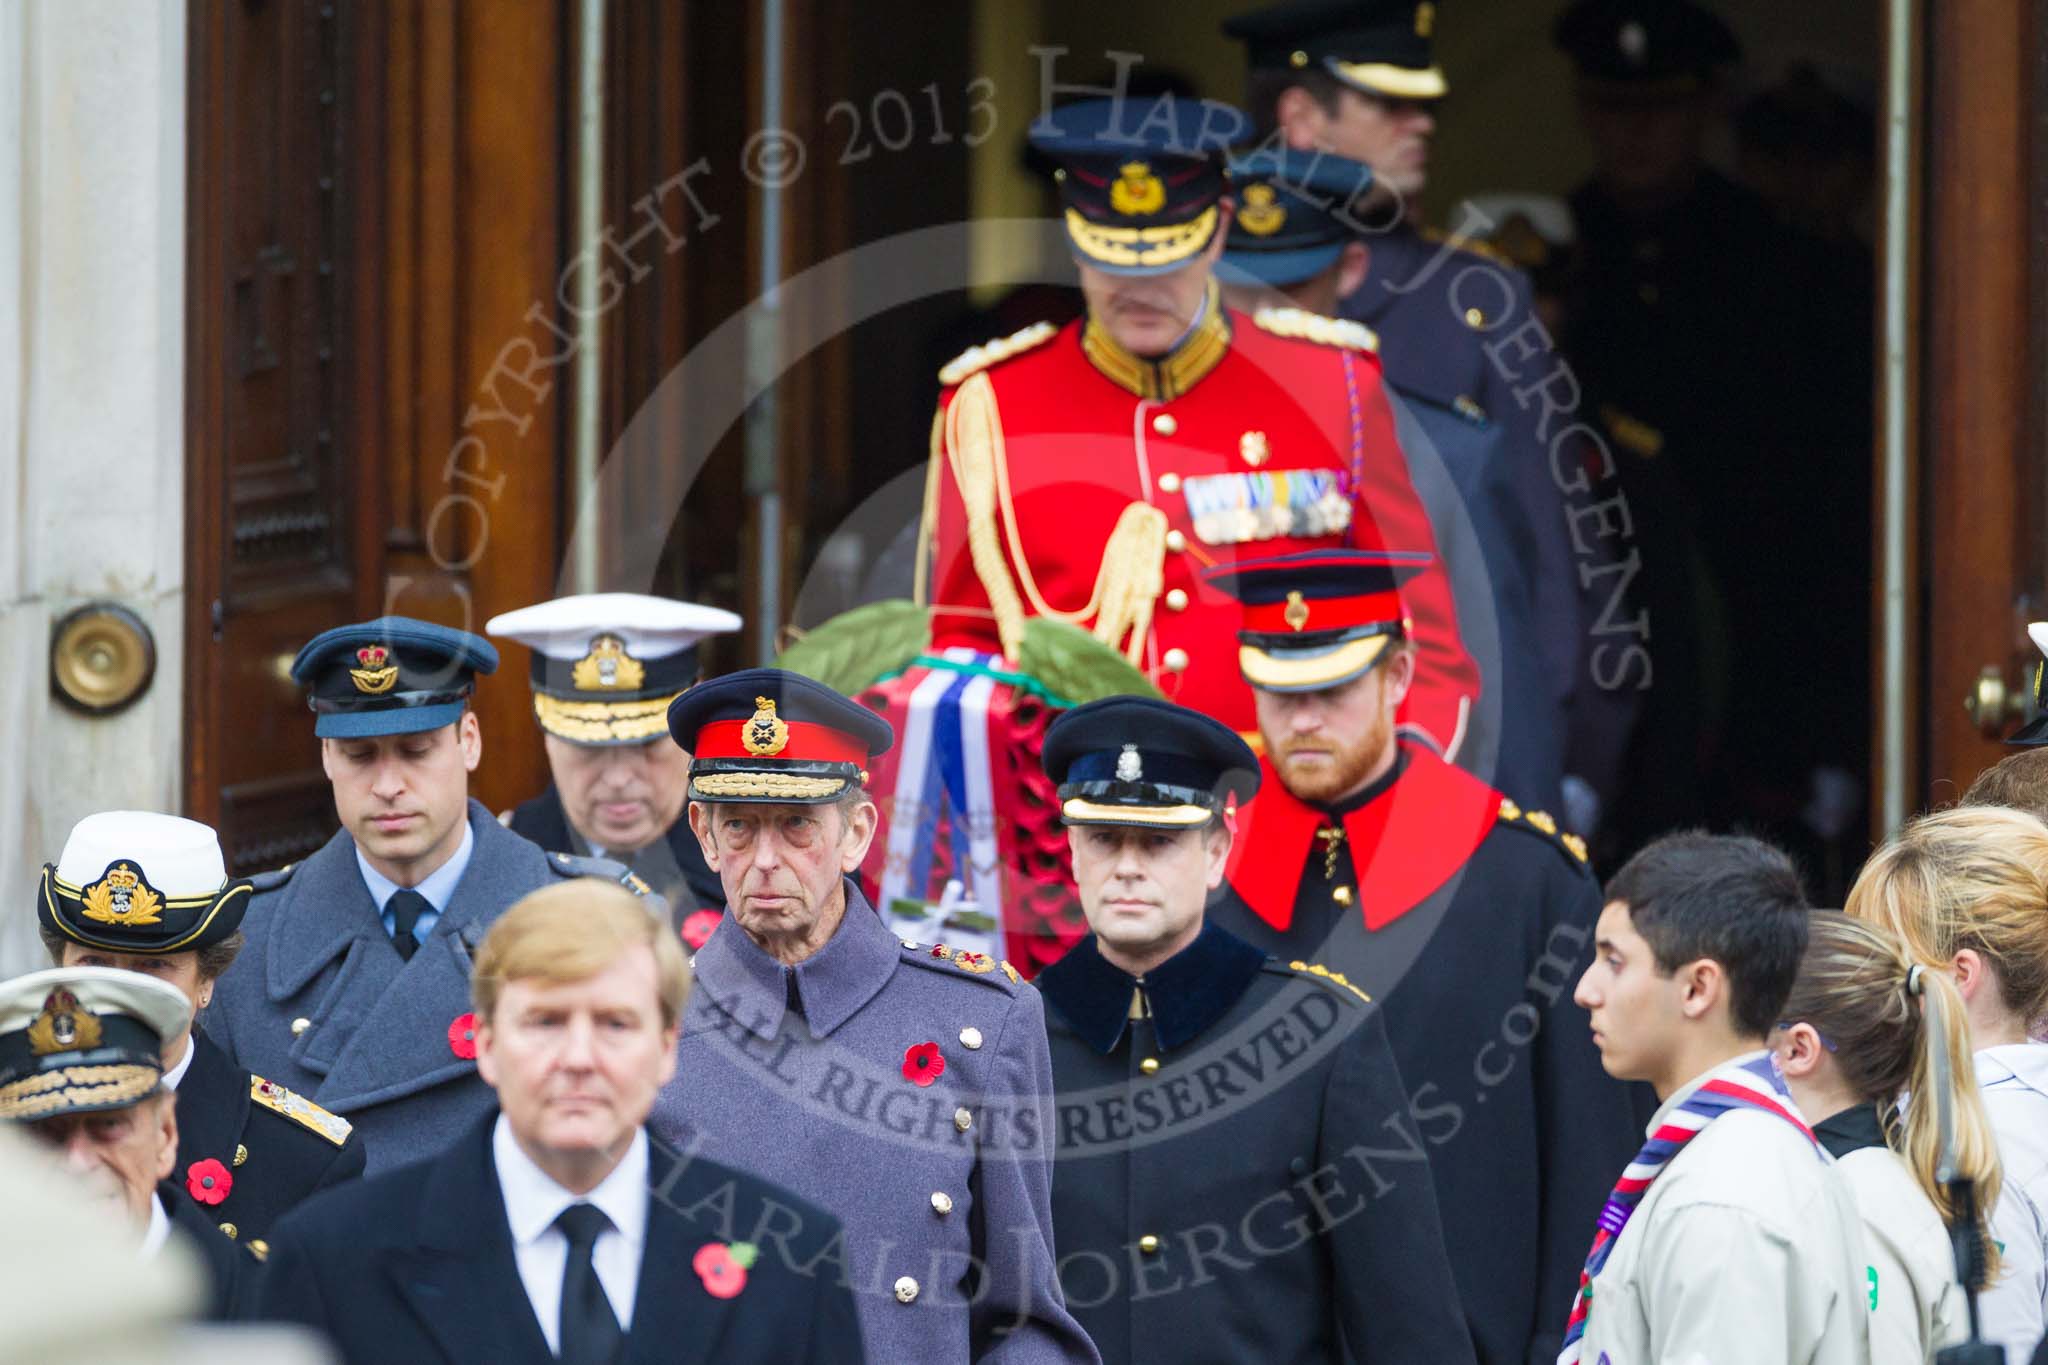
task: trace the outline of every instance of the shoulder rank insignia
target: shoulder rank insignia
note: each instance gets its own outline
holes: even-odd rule
[[[352,1124],[291,1090],[255,1075],[251,1075],[251,1098],[254,1102],[289,1118],[338,1146],[344,1143],[352,1130]]]
[[[1440,227],[1423,227],[1417,234],[1432,244],[1448,244],[1454,249],[1480,257],[1493,263],[1513,269],[1521,269],[1521,264],[1491,239],[1462,235],[1454,237]]]
[[[1664,444],[1664,434],[1655,427],[1609,405],[1601,405],[1600,415],[1612,435],[1624,448],[1645,459],[1653,458],[1661,452]]]
[[[1498,818],[1504,823],[1524,825],[1546,836],[1568,851],[1579,864],[1586,864],[1589,860],[1588,848],[1583,838],[1576,834],[1560,830],[1555,817],[1542,810],[1524,811],[1510,798],[1502,797]]]
[[[1287,963],[1291,970],[1323,979],[1342,987],[1358,997],[1362,1002],[1371,1003],[1371,997],[1361,989],[1352,983],[1340,972],[1334,972],[1320,963],[1311,964],[1304,961],[1297,960]]]
[[[1044,343],[1057,334],[1058,328],[1046,321],[1040,321],[1009,335],[970,348],[939,369],[938,379],[942,386],[953,387],[976,373]]]
[[[987,974],[996,970],[996,960],[983,953],[962,949],[955,952],[950,956],[955,965],[966,971],[979,975]]]
[[[653,894],[651,885],[629,869],[619,879],[619,883],[636,895],[644,898]]]
[[[1256,311],[1253,322],[1262,329],[1279,336],[1305,340],[1319,344],[1374,353],[1378,351],[1378,339],[1373,330],[1356,321],[1330,317],[1296,308],[1265,307]]]
[[[1002,960],[999,964],[1001,970],[1008,979],[1014,984],[1019,985],[1023,984],[1023,979],[1013,965],[1006,960]]]

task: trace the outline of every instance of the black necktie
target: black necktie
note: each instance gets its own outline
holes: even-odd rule
[[[432,904],[416,890],[400,889],[393,894],[387,903],[387,909],[392,913],[394,921],[393,943],[402,958],[409,961],[419,947],[415,929],[422,914],[433,910]]]
[[[613,1365],[622,1353],[623,1333],[594,1268],[593,1249],[599,1235],[613,1224],[601,1210],[584,1202],[567,1207],[555,1222],[568,1239],[569,1250],[563,1278],[559,1323],[559,1359],[566,1365]]]

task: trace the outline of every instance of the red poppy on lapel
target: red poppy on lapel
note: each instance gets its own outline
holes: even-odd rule
[[[693,951],[701,949],[711,936],[723,918],[721,910],[700,909],[687,917],[681,924],[679,932],[684,943]]]
[[[448,1040],[451,1051],[458,1059],[473,1060],[476,1056],[476,1015],[472,1012],[466,1012],[452,1020],[448,1029]]]
[[[913,1045],[905,1051],[902,1069],[903,1077],[921,1088],[930,1086],[945,1070],[946,1063],[935,1040]]]
[[[193,1163],[188,1167],[186,1185],[189,1194],[198,1202],[211,1206],[217,1206],[227,1198],[233,1187],[233,1178],[227,1167],[217,1159],[207,1158]]]
[[[745,1287],[748,1271],[759,1253],[753,1244],[742,1242],[728,1244],[713,1242],[700,1247],[693,1257],[692,1267],[703,1283],[706,1292],[717,1298],[729,1299],[739,1294]]]

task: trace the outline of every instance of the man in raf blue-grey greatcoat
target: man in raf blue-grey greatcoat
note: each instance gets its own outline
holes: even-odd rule
[[[496,669],[496,649],[475,635],[399,616],[323,632],[298,653],[291,676],[306,689],[342,829],[306,861],[261,877],[242,924],[247,946],[219,983],[201,1023],[240,1064],[346,1118],[363,1141],[370,1173],[435,1154],[490,1108],[491,1092],[477,1077],[468,984],[472,952],[496,916],[528,892],[568,875],[625,876],[617,865],[547,852],[501,826],[486,807],[468,797],[468,776],[482,757],[482,732],[468,704],[476,675]]]
[[[885,720],[816,682],[778,669],[757,669],[702,683],[670,708],[671,735],[692,753],[689,819],[725,889],[728,913],[693,960],[697,984],[680,1038],[677,1073],[657,1102],[650,1126],[677,1149],[755,1172],[828,1209],[845,1227],[807,1268],[844,1278],[853,1289],[869,1360],[925,1364],[1098,1362],[1097,1352],[1066,1307],[1056,1278],[1050,1206],[1049,1055],[1041,1002],[1008,965],[975,951],[899,941],[850,880],[875,832],[877,809],[864,790],[867,766],[894,741]],[[803,1231],[771,1211],[730,1234],[765,1250]]]

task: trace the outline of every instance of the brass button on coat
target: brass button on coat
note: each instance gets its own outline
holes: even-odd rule
[[[1162,659],[1165,668],[1171,671],[1184,671],[1190,662],[1188,653],[1184,650],[1176,647],[1166,651]]]
[[[971,1050],[979,1050],[983,1045],[983,1035],[978,1028],[970,1026],[959,1030],[959,1040],[963,1046]]]
[[[248,1151],[245,1145],[237,1144],[231,1165],[238,1167],[242,1166],[248,1160]]]
[[[954,1118],[954,1123],[957,1129],[963,1133],[968,1131],[972,1124],[972,1112],[964,1106],[955,1109]]]
[[[1171,494],[1180,491],[1182,484],[1182,477],[1176,473],[1168,472],[1160,474],[1157,481],[1160,491]]]
[[[933,1210],[936,1214],[942,1217],[950,1213],[955,1205],[949,1195],[942,1191],[934,1191],[930,1197],[930,1203]]]
[[[311,1026],[311,1019],[304,1017],[295,1018],[290,1026],[292,1034],[296,1037],[304,1034]]]
[[[1152,1234],[1145,1234],[1138,1240],[1138,1245],[1141,1252],[1148,1255],[1158,1254],[1161,1244],[1160,1238]]]
[[[1152,428],[1154,432],[1162,436],[1171,437],[1177,432],[1178,426],[1177,420],[1169,413],[1162,412],[1154,416],[1152,423]]]
[[[1169,610],[1176,611],[1182,611],[1187,608],[1189,599],[1186,590],[1175,588],[1165,593],[1165,603]]]
[[[898,1302],[906,1305],[914,1302],[919,1292],[919,1284],[913,1277],[905,1276],[898,1279],[893,1286],[894,1294]]]
[[[1185,551],[1187,542],[1184,533],[1177,529],[1171,529],[1166,536],[1166,545],[1169,551],[1177,553]]]
[[[1354,897],[1352,887],[1339,885],[1332,892],[1333,900],[1340,906],[1351,906]]]
[[[1139,1063],[1141,1072],[1147,1075],[1157,1074],[1161,1065],[1158,1059],[1154,1057],[1146,1057]]]

